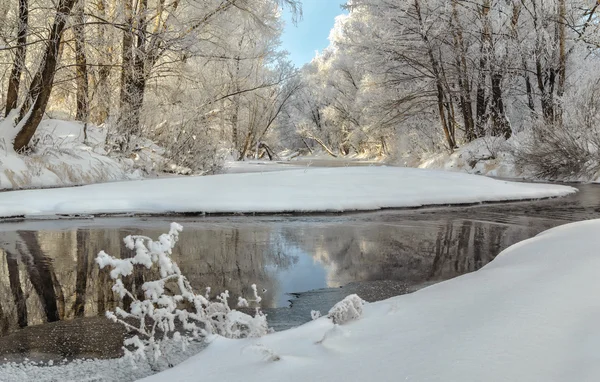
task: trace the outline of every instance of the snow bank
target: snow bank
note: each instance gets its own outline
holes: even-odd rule
[[[195,213],[257,213],[369,210],[399,207],[417,207],[426,205],[470,203],[530,199],[561,196],[576,192],[575,188],[555,185],[515,183],[466,174],[406,168],[366,167],[351,167],[347,168],[320,168],[279,172],[218,175],[199,177],[158,179],[100,184],[72,188],[19,191],[0,194],[0,217],[24,216],[29,217],[40,217],[56,215],[92,214]]]
[[[532,173],[525,172],[516,166],[513,153],[515,144],[517,139],[513,137],[507,141],[499,137],[483,137],[475,140],[462,146],[452,153],[440,153],[434,154],[421,160],[416,166],[420,168],[435,169],[439,169],[449,171],[455,171],[499,177],[508,178],[526,178],[531,179],[535,178]]]
[[[304,168],[308,166],[297,165],[290,161],[266,161],[258,160],[236,161],[231,160],[225,162],[223,168],[223,172],[228,174],[237,173],[265,172],[278,171],[284,171]]]
[[[297,328],[268,335],[260,339],[230,340],[218,337],[202,352],[172,369],[144,379],[145,382],[172,381],[257,381],[463,381],[510,381],[579,382],[600,380],[600,331],[597,324],[600,313],[600,300],[596,293],[600,288],[598,273],[600,266],[600,220],[570,224],[556,228],[508,248],[482,270],[410,294],[375,303],[365,305],[362,318],[342,326],[334,325],[328,318],[321,318]]]
[[[33,138],[36,147],[35,152],[25,156],[17,155],[12,148],[12,141],[15,129],[11,125],[10,119],[0,120],[0,130],[2,134],[0,138],[0,189],[29,188],[61,186],[141,178],[141,174],[136,174],[123,163],[107,156],[104,150],[105,130],[92,125],[88,126],[88,141],[84,143],[83,125],[78,122],[59,121],[50,119],[42,121]]]

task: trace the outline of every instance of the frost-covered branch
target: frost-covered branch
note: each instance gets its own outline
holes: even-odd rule
[[[128,310],[117,307],[114,312],[106,312],[106,317],[115,322],[123,324],[128,331],[135,334],[124,342],[125,357],[135,360],[147,359],[149,352],[153,362],[157,362],[160,357],[165,356],[162,344],[169,339],[178,342],[185,348],[193,340],[199,340],[215,334],[231,338],[256,337],[264,335],[268,332],[266,317],[257,307],[255,317],[232,309],[228,305],[229,292],[225,291],[211,301],[209,287],[204,295],[196,294],[188,281],[171,257],[173,249],[177,243],[182,226],[172,222],[169,232],[160,236],[156,241],[141,235],[127,236],[124,240],[126,247],[135,253],[132,258],[118,259],[102,251],[98,255],[96,261],[101,269],[106,267],[110,268],[110,277],[115,281],[112,289],[122,300],[127,298],[132,301]],[[138,299],[133,291],[128,289],[123,279],[132,276],[136,266],[152,270],[159,275],[158,279],[146,281],[140,286],[135,286],[143,292],[143,300]],[[261,299],[258,294],[256,285],[252,285],[253,299],[249,300],[239,297],[238,306],[248,307],[250,302],[260,303]]]

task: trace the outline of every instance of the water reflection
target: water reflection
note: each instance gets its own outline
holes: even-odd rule
[[[581,193],[564,199],[503,205],[406,211],[389,211],[366,214],[310,216],[175,218],[185,227],[173,256],[198,293],[210,286],[215,293],[227,289],[233,297],[250,294],[250,285],[256,283],[263,292],[263,307],[269,312],[271,324],[280,329],[308,321],[311,307],[327,310],[342,294],[356,291],[366,294],[370,300],[385,298],[424,285],[479,269],[506,247],[556,225],[598,216],[597,206],[600,201],[600,187],[584,186]],[[135,218],[0,224],[0,335],[0,355],[12,354],[51,353],[58,350],[46,348],[60,342],[66,348],[59,353],[74,356],[85,354],[115,356],[123,332],[105,340],[112,353],[96,354],[94,348],[83,344],[90,335],[112,331],[100,327],[110,324],[105,320],[93,319],[119,304],[111,289],[112,284],[106,271],[100,271],[93,260],[100,249],[124,258],[133,255],[122,244],[122,238],[130,233],[156,237],[167,229],[171,218]],[[149,275],[138,270],[128,282],[135,290]],[[291,296],[291,292],[342,287],[339,293],[331,289]],[[294,299],[293,307],[287,308],[289,299]],[[46,336],[46,341],[32,340]]]
[[[225,221],[213,220],[208,222],[186,219],[180,241],[174,251],[173,257],[198,293],[210,286],[214,292],[227,289],[233,297],[251,294],[249,286],[255,282],[263,291],[263,308],[276,308],[288,305],[289,293],[328,287],[337,287],[358,281],[395,280],[410,284],[418,284],[434,280],[442,280],[477,269],[491,260],[499,250],[532,234],[519,226],[453,219],[442,222],[417,221],[407,222],[358,222],[346,223],[308,220],[291,222],[284,219],[269,222]],[[163,219],[152,219],[144,222],[133,219],[122,223],[131,227],[89,227],[30,230],[2,233],[2,266],[0,270],[0,324],[3,334],[27,326],[79,317],[100,315],[118,305],[106,270],[100,271],[93,260],[100,249],[125,258],[133,255],[122,243],[122,237],[131,234],[143,234],[156,238],[169,224]],[[136,269],[132,277],[125,278],[126,285],[134,291],[149,276],[141,269]]]
[[[129,234],[143,234],[156,238],[168,225],[163,220],[147,228],[87,228],[32,231],[28,230],[0,233],[2,253],[0,271],[0,325],[3,334],[16,329],[38,324],[87,316],[102,315],[108,309],[113,309],[118,303],[111,289],[112,285],[106,270],[100,271],[94,261],[97,252],[103,250],[123,258],[134,255],[122,243],[122,238]],[[280,280],[285,281],[291,278],[277,276],[288,272],[292,266],[307,278],[324,278],[302,271],[303,267],[314,268],[314,263],[304,261],[299,265],[297,249],[286,249],[284,244],[268,226],[249,226],[245,227],[202,225],[195,228],[193,224],[181,236],[180,242],[174,251],[173,256],[196,290],[202,292],[209,286],[216,292],[228,289],[232,296],[249,295],[251,284],[256,283],[264,291],[263,298],[264,307],[277,307],[286,303],[281,294],[292,291],[287,287],[295,287],[284,282],[283,289],[278,285]],[[148,276],[143,269],[136,269],[132,277],[126,278],[126,282],[136,291]],[[308,282],[307,287],[324,287],[323,281]],[[135,225],[135,220],[128,223]]]

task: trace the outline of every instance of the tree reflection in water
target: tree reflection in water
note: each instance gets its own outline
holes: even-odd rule
[[[395,284],[377,283],[378,287],[403,285],[418,286],[449,278],[481,268],[504,248],[558,223],[551,220],[532,226],[526,221],[515,224],[489,220],[475,220],[459,217],[460,213],[442,216],[424,213],[396,213],[350,217],[233,218],[177,219],[185,228],[172,255],[197,292],[203,293],[206,287],[211,287],[214,294],[228,289],[234,301],[238,295],[250,295],[250,284],[256,283],[263,294],[263,307],[269,311],[286,305],[286,293],[326,287],[338,287],[352,282],[399,281]],[[106,270],[100,271],[93,260],[100,250],[126,257],[134,255],[121,243],[124,236],[131,234],[141,234],[156,238],[169,226],[166,220],[158,218],[63,222],[56,227],[49,223],[40,223],[40,230],[20,230],[0,233],[0,335],[0,356],[14,350],[11,345],[25,355],[53,343],[66,344],[61,352],[70,355],[114,356],[124,333],[102,328],[110,322],[99,317],[119,304],[111,289],[112,283]],[[100,342],[105,341],[113,353],[97,354],[83,343],[90,338]],[[150,276],[145,269],[137,269],[127,282],[136,290]],[[310,313],[303,312],[293,320],[300,323],[310,319]],[[43,325],[53,330],[30,326],[61,320],[60,325]],[[401,287],[393,293],[401,293],[408,289]],[[51,340],[45,341],[34,340],[44,336]],[[272,314],[275,319],[287,316]]]

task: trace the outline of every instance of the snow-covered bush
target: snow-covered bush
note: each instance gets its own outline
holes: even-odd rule
[[[363,306],[365,302],[357,294],[353,294],[347,296],[341,301],[337,303],[332,307],[328,313],[327,317],[331,319],[335,324],[342,325],[349,322],[360,318],[363,312]]]
[[[110,277],[115,281],[112,289],[122,300],[128,298],[131,302],[128,310],[117,307],[114,312],[106,312],[106,316],[113,321],[121,323],[134,335],[124,341],[125,356],[133,361],[147,359],[150,354],[150,363],[156,363],[161,356],[166,356],[163,347],[178,341],[184,349],[190,341],[205,338],[212,335],[219,335],[230,338],[257,337],[268,333],[266,317],[257,307],[255,316],[231,309],[228,304],[229,292],[225,291],[211,301],[209,287],[204,295],[195,294],[188,280],[170,256],[183,226],[172,222],[169,232],[160,236],[157,241],[144,236],[128,236],[123,240],[128,248],[134,251],[134,257],[119,259],[111,256],[102,251],[98,255],[96,261],[100,268],[110,267]],[[157,279],[146,281],[136,290],[125,285],[131,285],[126,278],[132,277],[136,266],[145,268],[158,275]],[[248,307],[250,302],[261,303],[256,288],[253,284],[254,300],[238,299],[238,306]]]
[[[562,112],[562,123],[548,124],[539,123],[534,125],[532,131],[527,139],[520,141],[515,153],[516,163],[522,167],[531,170],[539,177],[549,179],[574,180],[592,180],[597,178],[600,173],[600,77],[595,74],[595,78],[584,77],[580,80],[581,85],[567,93],[564,98],[564,106]]]
[[[539,124],[534,127],[532,134],[519,144],[515,152],[515,157],[517,165],[532,172],[538,177],[546,179],[575,180],[594,178],[600,170],[600,130],[594,127],[588,130],[572,124],[561,127]]]

